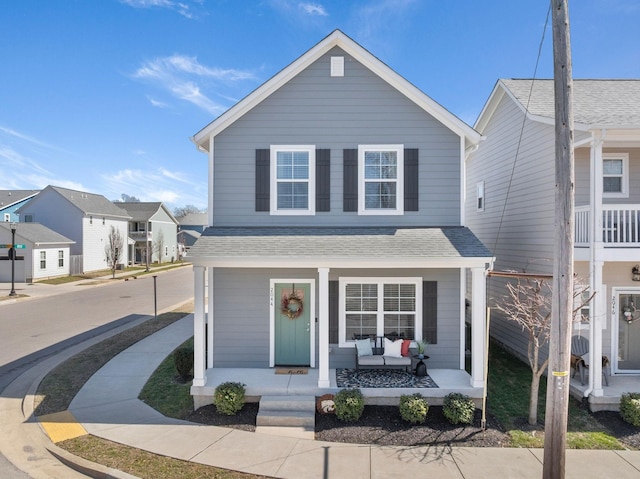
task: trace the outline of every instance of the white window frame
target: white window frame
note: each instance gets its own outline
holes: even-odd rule
[[[485,181],[479,181],[476,186],[476,211],[481,212],[485,210]]]
[[[617,177],[620,175],[605,175],[604,170],[604,160],[622,160],[622,165],[621,186],[622,192],[604,192],[604,185],[603,188],[603,198],[629,198],[629,153],[603,153],[602,158],[603,161],[602,176],[601,180],[604,184],[604,178],[608,176],[611,177]]]
[[[10,222],[11,216],[11,214],[9,213],[4,213],[4,222]]]
[[[58,250],[58,268],[64,268],[64,250]]]
[[[422,288],[423,277],[339,277],[339,347],[355,347],[355,341],[351,339],[346,339],[346,286],[349,284],[376,284],[378,287],[378,307],[376,312],[377,318],[377,327],[376,336],[384,336],[384,284],[411,284],[415,285],[416,291],[416,297],[414,333],[414,338],[417,342],[422,339],[422,311],[423,307]]]
[[[270,215],[288,215],[292,216],[311,215],[315,215],[316,199],[316,149],[315,145],[271,145],[270,150]],[[309,176],[307,180],[282,180],[289,182],[306,182],[308,185],[308,205],[306,209],[278,209],[277,203],[278,199],[277,187],[278,183],[277,174],[277,152],[304,152],[308,153],[309,162],[308,166]]]
[[[358,215],[404,215],[404,145],[398,144],[388,144],[386,145],[358,145]],[[379,152],[386,151],[392,151],[396,153],[397,163],[397,176],[395,180],[396,186],[396,207],[393,209],[367,209],[365,206],[365,183],[372,180],[365,180],[365,153],[371,151]]]
[[[41,249],[39,256],[39,268],[40,270],[44,270],[47,268],[46,261],[47,263],[46,256],[46,251],[42,250]],[[43,264],[44,262],[44,266]]]

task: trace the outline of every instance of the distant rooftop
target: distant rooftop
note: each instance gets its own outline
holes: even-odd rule
[[[31,197],[36,195],[41,190],[0,190],[0,209],[13,205]]]

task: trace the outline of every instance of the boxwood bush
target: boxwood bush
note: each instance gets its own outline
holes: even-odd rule
[[[226,382],[220,384],[216,389],[214,395],[214,403],[218,412],[225,415],[235,415],[241,410],[244,405],[245,393],[245,385],[238,382]]]
[[[416,393],[411,395],[401,395],[399,406],[399,409],[402,419],[411,423],[425,423],[426,418],[429,407],[427,400],[419,393]]]
[[[186,347],[180,347],[174,351],[173,356],[176,369],[181,380],[185,382],[191,378],[191,372],[193,368],[194,364],[194,352],[192,348]]]
[[[445,396],[443,406],[443,412],[446,418],[453,424],[470,424],[473,422],[475,411],[475,405],[472,399],[469,397],[460,393],[451,393]]]
[[[335,409],[335,413],[338,419],[348,422],[358,421],[362,415],[364,408],[364,399],[360,390],[356,388],[357,389],[344,389],[338,392],[334,397]]]
[[[620,414],[623,420],[632,425],[640,428],[640,393],[626,393],[621,396],[620,405]]]

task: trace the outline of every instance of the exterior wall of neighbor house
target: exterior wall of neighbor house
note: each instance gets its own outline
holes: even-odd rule
[[[270,279],[317,279],[317,269],[244,269],[216,268],[214,272],[214,318],[215,324],[214,347],[214,367],[269,367],[270,303]],[[426,281],[438,281],[438,325],[437,344],[428,345],[429,367],[458,369],[460,364],[460,287],[459,270],[445,269],[414,270],[410,269],[384,269],[348,270],[330,270],[330,281],[336,281],[341,277],[421,277]],[[330,367],[354,367],[354,348],[340,348],[338,344],[331,344]],[[316,356],[318,353],[318,326],[316,322]],[[312,318],[318,317],[316,300],[316,311],[312,312]],[[316,280],[316,299],[318,294],[318,285]]]
[[[26,204],[31,198],[27,198],[11,206],[3,208],[0,205],[0,221],[16,222],[20,222],[20,216],[15,212],[20,208]],[[7,220],[7,215],[9,215]]]
[[[128,224],[126,220],[111,218],[107,216],[96,215],[84,216],[81,221],[83,232],[83,243],[82,247],[83,263],[83,271],[87,272],[105,269],[109,268],[106,259],[105,247],[108,243],[109,234],[112,226],[118,230],[123,240],[122,254],[119,263],[126,265],[128,262],[128,250],[127,246]]]
[[[152,226],[153,248],[153,252],[152,261],[170,262],[177,259],[178,255],[177,246],[177,225],[161,207],[158,212],[151,217]],[[162,247],[159,255],[157,241],[162,237]]]
[[[48,245],[43,247],[36,247],[29,250],[25,257],[25,264],[30,265],[31,271],[28,272],[27,281],[59,276],[64,276],[69,274],[69,263],[70,249],[68,245],[64,245],[54,246]],[[59,251],[63,251],[63,265],[59,267]],[[41,264],[41,252],[45,252],[45,263],[43,268]]]
[[[555,152],[553,126],[527,120],[523,123],[523,112],[506,94],[498,105],[490,121],[482,133],[487,139],[480,143],[479,149],[467,159],[466,221],[468,226],[496,257],[494,271],[522,271],[542,273],[551,273],[553,268],[555,196],[554,162]],[[516,324],[506,320],[493,308],[491,315],[491,335],[526,358],[528,338]],[[506,295],[505,280],[491,276],[488,280],[489,307]],[[478,211],[476,189],[479,182],[484,182],[485,200],[483,211]]]
[[[27,204],[20,214],[23,222],[26,215],[32,215],[33,221],[41,224],[75,242],[71,247],[71,255],[82,255],[83,236],[82,221],[83,213],[77,208],[71,204],[63,197],[54,191],[49,189],[44,189]]]
[[[461,171],[461,138],[342,50],[334,48],[214,138],[214,198],[209,207],[213,209],[214,226],[443,226],[460,225]],[[400,143],[406,148],[417,148],[419,152],[419,211],[405,211],[403,215],[359,215],[354,212],[343,212],[343,149],[357,149],[359,145],[379,145]],[[268,212],[255,212],[255,158],[257,149],[269,149],[270,145],[314,145],[316,149],[330,149],[330,212],[318,212],[314,215],[272,215]],[[344,77],[330,77],[330,56],[345,56]]]

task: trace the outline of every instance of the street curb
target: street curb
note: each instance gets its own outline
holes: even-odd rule
[[[38,386],[47,375],[60,364],[71,357],[94,345],[144,322],[149,320],[153,320],[153,316],[146,315],[143,319],[137,320],[120,327],[115,328],[99,336],[91,338],[75,346],[72,353],[68,351],[63,351],[48,359],[49,364],[46,370],[40,371],[29,386],[22,401],[22,407],[20,411],[24,417],[25,422],[33,422],[37,423],[39,430],[38,442],[41,442],[41,446],[58,461],[76,472],[100,479],[139,479],[138,477],[85,459],[75,455],[55,445],[43,429],[38,417],[34,415],[34,405]],[[174,310],[189,301],[185,301],[167,308],[162,312]],[[15,467],[28,473],[22,469],[14,463]]]

